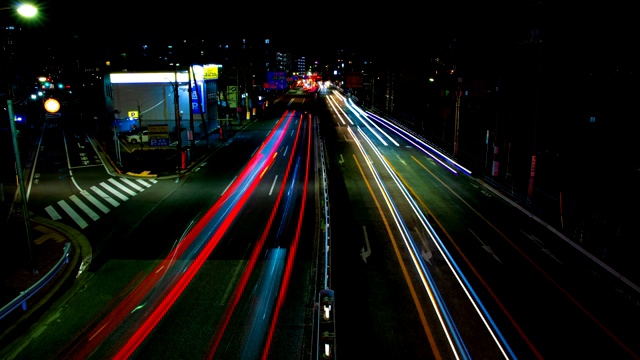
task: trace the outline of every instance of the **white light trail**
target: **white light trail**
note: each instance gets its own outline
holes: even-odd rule
[[[434,230],[428,222],[424,214],[411,196],[406,188],[398,178],[396,174],[370,139],[361,131],[362,136],[366,140],[389,174],[406,200],[424,228],[439,250],[444,256],[445,261],[466,295],[499,348],[505,357],[508,358],[506,352],[496,334],[497,328],[491,326],[489,323],[494,324],[490,316],[485,310],[480,300],[475,294],[471,286]],[[429,272],[423,258],[418,256],[419,252],[413,238],[408,230],[403,227],[402,231],[406,231],[407,235],[405,241],[415,265],[419,272],[424,273]]]
[[[430,283],[426,278],[425,273],[418,265],[416,268],[429,297],[431,299],[431,303],[443,329],[449,343],[450,347],[458,359],[458,348],[454,342],[462,346],[461,341],[455,340],[451,337],[458,332],[451,328],[453,325],[449,319],[445,320],[445,316],[449,312],[444,310],[445,304],[436,299],[440,296],[435,294],[438,292],[437,287],[432,287]],[[403,225],[401,225],[401,220],[396,208],[384,185],[368,154],[361,143],[357,138],[350,128],[348,129],[351,134],[362,155],[366,160],[368,166],[373,175],[378,187],[381,191],[398,229],[406,246],[408,243],[407,236],[410,236]],[[370,143],[370,141],[362,131],[361,129],[358,129],[363,137]],[[410,251],[411,255],[413,259],[413,252]],[[414,257],[414,265],[416,265],[416,261]]]

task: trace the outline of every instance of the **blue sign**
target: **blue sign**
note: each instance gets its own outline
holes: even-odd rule
[[[267,77],[266,88],[275,89],[285,89],[287,85],[286,80],[286,73],[284,72],[268,72]]]
[[[169,138],[160,138],[158,139],[150,139],[149,141],[149,145],[150,147],[159,146],[169,146],[170,144]]]
[[[206,110],[203,99],[203,90],[202,83],[196,83],[196,86],[192,87],[191,92],[191,102],[192,114],[202,114],[206,113]],[[199,105],[198,99],[201,100]]]

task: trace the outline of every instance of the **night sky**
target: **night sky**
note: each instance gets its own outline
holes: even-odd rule
[[[405,1],[366,5],[329,2],[266,2],[254,3],[197,1],[165,3],[146,0],[125,1],[117,0],[100,3],[72,0],[61,2],[40,0],[41,17],[32,25],[23,25],[42,34],[39,38],[51,47],[66,46],[69,39],[77,39],[67,51],[97,51],[114,54],[153,41],[178,41],[185,38],[199,38],[216,43],[247,38],[254,42],[269,38],[274,49],[313,59],[320,53],[333,58],[337,50],[354,51],[369,57],[419,69],[424,60],[439,56],[453,43],[463,50],[456,62],[489,71],[498,66],[509,66],[511,71],[518,72],[518,64],[510,63],[509,54],[516,44],[534,39],[542,43],[541,65],[543,74],[542,90],[548,98],[549,118],[559,122],[582,110],[617,114],[608,124],[609,138],[626,139],[630,136],[624,121],[633,116],[632,105],[639,94],[636,67],[640,62],[636,44],[640,30],[634,9],[628,4],[609,0],[606,5],[581,3],[579,7],[568,7],[540,1],[494,2],[475,2],[468,4],[457,2],[437,2],[420,4]]]
[[[530,1],[516,4],[491,4],[476,2],[462,6],[456,2],[425,3],[417,8],[415,2],[396,2],[377,5],[370,4],[364,5],[326,2],[256,3],[195,1],[166,3],[145,0],[129,1],[116,0],[100,3],[72,0],[61,2],[41,0],[41,16],[38,26],[50,35],[57,33],[92,39],[106,48],[155,37],[168,38],[187,36],[196,33],[207,39],[270,38],[273,44],[288,50],[321,51],[347,48],[376,53],[396,52],[414,54],[424,53],[436,45],[452,38],[468,37],[475,42],[497,41],[522,35],[532,23],[543,21],[539,13],[542,6]]]
[[[467,5],[456,2],[442,2],[424,3],[417,7],[415,2],[397,1],[381,4],[350,4],[330,2],[264,2],[254,3],[197,1],[163,3],[146,0],[127,1],[115,0],[99,3],[74,0],[60,2],[41,0],[36,3],[41,10],[39,19],[32,24],[24,24],[43,33],[43,40],[51,43],[72,37],[102,49],[122,48],[130,44],[136,45],[158,39],[180,39],[193,36],[215,42],[245,38],[259,40],[269,38],[275,48],[296,53],[308,53],[309,58],[318,53],[346,49],[378,56],[403,55],[407,61],[433,55],[432,51],[446,46],[452,39],[478,49],[474,61],[482,61],[489,49],[527,38],[532,29],[539,29],[545,44],[545,50],[558,66],[551,66],[552,70],[565,71],[568,64],[573,68],[596,68],[606,63],[633,64],[639,59],[633,46],[640,32],[631,5],[609,1],[606,6],[582,3],[579,7],[571,8],[531,0],[512,2],[473,2]]]
[[[368,57],[418,69],[425,60],[440,56],[452,43],[462,49],[456,62],[485,71],[506,65],[513,74],[520,70],[518,63],[513,63],[510,56],[515,44],[532,40],[541,41],[542,91],[546,93],[548,118],[560,128],[579,111],[616,114],[608,123],[607,136],[611,139],[626,139],[615,144],[618,149],[630,141],[625,120],[634,113],[625,101],[635,101],[639,94],[636,67],[640,62],[636,44],[640,28],[631,5],[609,1],[606,5],[581,3],[579,7],[569,7],[541,1],[491,2],[436,2],[420,4],[406,1],[367,5],[326,2],[264,2],[254,3],[197,1],[165,3],[146,0],[127,1],[117,0],[100,3],[72,0],[61,2],[40,0],[41,17],[32,27],[51,48],[61,46],[62,40],[78,39],[68,51],[100,51],[104,53],[124,52],[131,47],[158,40],[170,42],[186,38],[199,38],[216,43],[247,38],[254,43],[269,38],[274,49],[313,59],[321,53],[332,59],[339,49],[357,52]],[[89,48],[77,48],[78,44]]]

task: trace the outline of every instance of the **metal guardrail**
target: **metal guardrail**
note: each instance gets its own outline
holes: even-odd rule
[[[330,244],[331,240],[330,231],[330,204],[328,190],[328,183],[324,153],[324,143],[320,139],[320,154],[321,160],[324,202],[324,213],[325,217],[324,222],[324,252],[323,287],[318,294],[317,304],[316,335],[316,359],[335,359],[335,349],[336,345],[335,332],[335,315],[334,292],[331,288],[331,263]]]
[[[20,295],[0,309],[0,320],[16,309],[21,306],[23,311],[27,311],[27,300],[28,300],[45,286],[48,282],[52,280],[65,265],[69,263],[69,255],[72,243],[66,242],[63,248],[63,254],[61,258],[49,272],[28,289],[20,293]]]

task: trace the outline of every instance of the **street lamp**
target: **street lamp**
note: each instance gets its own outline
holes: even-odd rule
[[[35,17],[38,12],[38,8],[30,4],[20,4],[17,6],[9,6],[1,8],[0,9],[1,10],[7,10],[16,9],[16,10],[20,16],[25,17]]]
[[[21,17],[30,18],[34,17],[38,13],[38,9],[34,6],[30,4],[19,4],[18,6],[8,7],[4,7],[0,8],[0,11],[9,10],[15,9],[17,12]]]
[[[32,238],[30,216],[27,204],[28,200],[27,198],[23,176],[23,172],[22,168],[15,124],[15,117],[13,109],[13,101],[11,91],[11,85],[7,84],[9,90],[7,94],[7,107],[8,115],[14,150],[16,171],[17,173],[20,196],[22,200],[23,210],[23,217],[26,230],[29,255],[33,273],[37,274],[38,272],[33,254],[31,240]],[[22,4],[15,8],[18,14],[23,17],[31,18],[37,14],[37,9],[32,5],[26,4]],[[0,11],[10,10],[14,7],[5,7],[0,9]]]
[[[22,4],[17,8],[17,12],[22,16],[28,18],[34,17],[38,12],[37,8],[35,6],[28,4]]]

